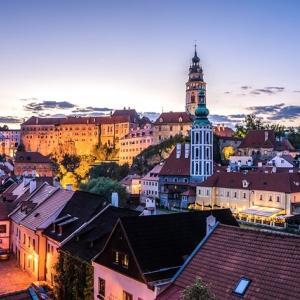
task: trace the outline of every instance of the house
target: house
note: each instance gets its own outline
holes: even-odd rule
[[[137,197],[139,197],[141,190],[141,176],[136,174],[132,174],[134,175],[128,175],[120,181],[121,185],[125,187],[130,196]]]
[[[267,159],[271,156],[278,154],[289,154],[290,151],[294,151],[294,147],[291,144],[288,139],[284,138],[276,138],[273,130],[250,130],[242,141],[238,148],[240,155],[251,156],[255,158],[263,159]]]
[[[165,112],[160,115],[154,123],[154,135],[156,143],[159,143],[164,140],[176,136],[174,135],[179,135],[188,136],[191,128],[192,122],[192,118],[190,114],[186,112]]]
[[[182,194],[190,189],[190,184],[191,180],[190,173],[190,144],[186,143],[187,144],[177,144],[173,150],[170,155],[166,160],[159,173],[159,190],[160,204],[166,207],[182,207]]]
[[[186,257],[190,255],[198,243],[205,237],[207,228],[207,217],[212,216],[222,223],[238,226],[229,209],[224,210],[219,210],[147,216],[143,217],[123,217],[119,219],[106,243],[103,250],[96,257],[93,262],[94,270],[94,299],[105,299],[108,297],[115,299],[145,299],[150,300],[155,298],[161,290],[171,279],[184,263]]]
[[[14,254],[16,255],[18,264],[22,269],[32,274],[33,277],[37,280],[45,280],[46,273],[46,268],[45,264],[46,260],[46,240],[43,236],[42,233],[59,213],[67,202],[72,197],[73,192],[54,187],[46,183],[44,183],[32,193],[30,197],[23,201],[11,212],[9,216],[11,220],[11,248]]]
[[[298,250],[300,246],[300,240],[299,236],[280,233],[254,230],[218,224],[217,224],[204,240],[200,242],[188,258],[185,263],[172,279],[172,283],[156,298],[159,300],[179,300],[184,289],[192,284],[198,276],[209,288],[214,295],[218,300],[229,299],[235,300],[240,299],[261,299],[265,300],[282,299],[299,299],[300,291],[300,277],[296,275],[300,267],[300,254]]]
[[[43,155],[38,152],[22,152],[18,151],[16,154],[15,161],[14,172],[16,176],[20,176],[31,174],[35,176],[49,177],[53,177],[54,175],[53,164],[51,160],[47,157]]]
[[[281,168],[293,168],[296,166],[296,162],[294,158],[291,155],[287,154],[283,154],[281,155],[276,155],[267,162],[267,165],[272,166],[278,167]]]
[[[256,171],[232,172],[216,172],[209,178],[205,181],[197,185],[196,199],[195,208],[204,209],[208,207],[218,208],[229,208],[242,220],[259,224],[284,226],[284,221],[285,217],[294,213],[293,209],[294,205],[300,202],[300,173],[292,170],[289,172],[274,172],[266,170],[260,170]]]
[[[217,126],[214,126],[213,130],[215,135],[217,135],[219,137],[226,137],[230,138],[233,137],[234,131],[233,129],[229,127],[225,127],[224,124],[217,124]]]
[[[150,170],[145,176],[141,178],[141,188],[140,201],[145,204],[146,199],[149,198],[158,199],[159,197],[159,174],[163,166],[163,163],[160,163]]]
[[[3,129],[1,130],[0,131],[0,154],[12,157],[14,157],[16,151],[20,143],[20,130],[12,129],[14,130],[8,129]]]
[[[54,267],[57,261],[59,249],[87,224],[96,216],[106,208],[109,203],[108,201],[95,194],[82,191],[75,191],[68,202],[48,227],[44,230],[43,235],[46,240],[46,246],[47,250],[46,259],[46,281],[53,286],[53,282],[55,273]]]

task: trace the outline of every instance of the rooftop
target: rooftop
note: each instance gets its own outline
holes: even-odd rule
[[[46,156],[45,156],[38,152],[23,152],[20,151],[16,152],[15,162],[18,163],[51,163],[51,160]]]
[[[242,292],[243,299],[262,299],[266,300],[281,299],[298,299],[300,292],[300,254],[298,250],[300,247],[300,237],[286,234],[261,231],[223,225],[218,225],[205,242],[197,247],[196,253],[189,258],[187,265],[179,271],[172,284],[157,298],[160,300],[166,299],[171,300],[179,299],[181,293],[184,288],[194,282],[196,277],[200,277],[203,281],[209,285],[213,293],[217,299],[241,299],[233,292],[242,278],[249,279],[250,283],[247,289],[242,289],[243,285],[239,286],[238,291]]]
[[[192,121],[192,119],[190,115],[186,112],[164,112],[159,116],[155,122],[156,125],[167,123],[191,123]]]

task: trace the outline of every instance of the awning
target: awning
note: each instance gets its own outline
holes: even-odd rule
[[[285,211],[283,209],[266,207],[258,206],[252,206],[252,207],[245,209],[240,212],[242,214],[252,215],[262,217],[270,217],[275,216],[280,213]]]

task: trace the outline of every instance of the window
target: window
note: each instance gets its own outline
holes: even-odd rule
[[[246,292],[246,291],[249,286],[251,282],[250,279],[243,277],[242,277],[237,284],[234,289],[233,292],[234,293],[238,295],[243,296]]]
[[[261,194],[259,200],[263,201],[261,200],[263,200],[263,196]]]
[[[280,202],[280,196],[277,196],[277,202]]]
[[[34,251],[35,249],[35,239],[32,239],[32,245]]]
[[[269,201],[272,201],[272,195],[269,196]]]
[[[102,299],[105,299],[105,280],[99,277],[98,280],[98,296],[101,296],[98,298]]]
[[[0,233],[6,233],[6,225],[0,225]]]
[[[133,298],[132,294],[129,293],[125,291],[123,291],[123,300],[133,300]]]
[[[234,192],[234,198],[237,198],[237,192]]]
[[[128,255],[122,252],[114,250],[113,253],[113,261],[114,263],[122,266],[122,267],[127,269],[129,265],[129,259]]]

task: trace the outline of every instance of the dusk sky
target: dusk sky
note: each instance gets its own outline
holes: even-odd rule
[[[38,115],[79,112],[90,113],[101,113],[103,108],[115,108],[131,107],[141,112],[183,111],[185,103],[185,84],[188,74],[188,69],[193,53],[193,45],[196,40],[207,83],[207,103],[214,122],[234,123],[246,113],[255,113],[273,122],[279,122],[292,125],[300,125],[300,1],[253,0],[245,1],[153,1],[56,1],[2,0],[0,4],[0,101],[1,105],[0,122],[15,122],[15,118],[27,117],[33,114]]]

